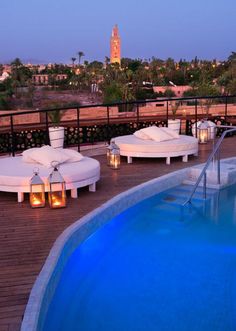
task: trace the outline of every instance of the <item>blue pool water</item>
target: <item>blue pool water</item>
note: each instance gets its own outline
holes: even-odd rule
[[[142,202],[124,212],[112,220],[91,236],[77,248],[69,259],[64,270],[43,324],[43,331],[178,331],[236,331],[236,187],[232,187],[212,196],[207,202],[204,210],[199,194],[195,200],[193,208],[180,208],[184,191],[186,197],[187,187],[182,186],[160,194]]]

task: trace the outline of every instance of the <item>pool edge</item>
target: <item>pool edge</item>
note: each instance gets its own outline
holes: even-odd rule
[[[66,244],[73,235],[73,234],[78,233],[83,226],[89,225],[92,221],[95,222],[95,228],[91,227],[88,227],[83,230],[81,242],[83,241],[101,226],[118,214],[142,200],[167,189],[179,185],[187,177],[190,167],[188,167],[183,169],[172,172],[139,185],[132,188],[117,195],[89,213],[76,221],[62,232],[62,233],[56,240],[52,247],[40,273],[39,274],[33,286],[25,311],[21,327],[21,331],[34,331],[38,330],[38,323],[42,304],[47,288],[49,282],[63,250]]]

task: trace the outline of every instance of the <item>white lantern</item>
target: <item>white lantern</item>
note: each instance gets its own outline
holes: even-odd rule
[[[206,122],[208,126],[208,140],[213,140],[215,138],[216,132],[216,124],[213,122],[209,120],[204,120],[205,124]],[[192,127],[192,133],[194,137],[197,137],[198,132],[196,132],[196,126],[197,128],[201,125],[202,121],[198,121],[198,122],[193,124]]]
[[[44,183],[38,174],[39,172],[39,170],[38,169],[34,169],[34,176],[31,178],[30,183],[30,205],[32,208],[36,208],[45,207],[45,187]]]
[[[198,127],[197,130],[197,134],[198,140],[200,144],[204,144],[208,142],[209,138],[208,135],[209,129],[208,131],[209,127],[207,121],[204,121],[204,119]]]
[[[116,170],[120,169],[120,149],[114,142],[112,146],[113,147],[110,153],[110,166],[111,168]]]
[[[49,200],[49,204],[51,208],[61,208],[66,207],[66,189],[65,182],[62,176],[58,170],[58,166],[54,164],[54,168],[52,172],[49,176],[49,181],[50,189],[48,193]]]
[[[111,152],[113,148],[114,141],[111,141],[110,145],[108,145],[106,149],[107,161],[107,165],[110,166],[111,166]]]

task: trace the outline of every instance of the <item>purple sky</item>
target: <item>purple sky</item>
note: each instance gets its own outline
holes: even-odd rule
[[[189,60],[197,56],[201,59],[211,59],[215,58],[221,60],[227,59],[231,52],[236,50],[236,45],[235,41],[236,29],[235,19],[236,15],[236,0],[221,1],[217,0],[162,0],[122,0],[118,1],[106,0],[93,0],[88,1],[76,0],[0,0],[0,63],[11,60],[18,57],[24,61],[30,59],[36,61],[69,63],[71,58],[81,51],[85,53],[83,60],[91,61],[95,60],[104,61],[105,56],[110,56],[109,43],[112,27],[117,23],[119,28],[122,44],[122,57],[149,59],[153,56],[164,59],[171,57],[177,60],[184,58]]]

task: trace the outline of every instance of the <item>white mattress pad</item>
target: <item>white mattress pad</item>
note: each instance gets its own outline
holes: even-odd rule
[[[29,183],[32,176],[35,168],[39,168],[39,176],[44,180],[45,184],[49,175],[52,171],[52,168],[47,168],[37,163],[27,163],[23,161],[21,156],[17,156],[15,157],[6,157],[0,159],[0,187],[7,186],[18,187],[16,186],[29,187]],[[67,184],[83,181],[95,177],[100,176],[100,163],[96,160],[88,157],[84,157],[81,161],[77,162],[68,163],[64,163],[59,166],[59,170],[64,179]]]
[[[121,151],[139,153],[166,153],[168,156],[168,153],[179,152],[191,150],[198,149],[198,140],[192,136],[180,135],[178,139],[169,140],[160,142],[158,142],[151,140],[146,140],[140,139],[132,135],[124,135],[126,136],[121,136],[114,138],[115,142],[119,147]]]

